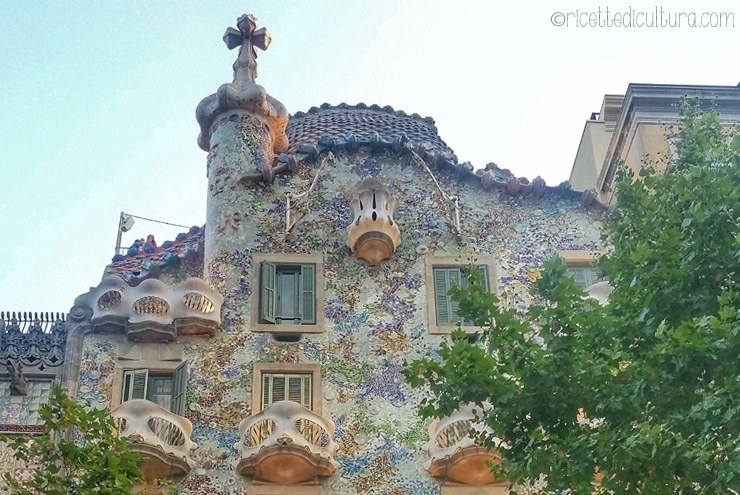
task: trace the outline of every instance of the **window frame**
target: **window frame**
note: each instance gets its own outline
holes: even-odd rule
[[[173,375],[173,391],[175,387],[174,378],[176,370],[180,367],[184,367],[185,391],[187,390],[187,379],[189,372],[189,362],[182,358],[182,352],[181,345],[177,351],[169,351],[163,348],[166,344],[149,344],[148,354],[166,354],[162,358],[170,360],[154,360],[147,356],[143,356],[144,352],[143,345],[138,344],[127,349],[123,349],[115,366],[111,388],[111,395],[110,408],[113,409],[124,402],[124,375],[128,372],[146,369],[149,375]],[[182,397],[183,410],[187,407],[185,393]],[[184,417],[184,413],[179,415]]]
[[[252,407],[252,416],[262,411],[262,406],[263,374],[311,375],[311,411],[315,414],[321,416],[322,404],[321,381],[321,365],[317,363],[254,363],[253,368]]]
[[[567,274],[575,279],[574,275],[570,270],[582,268],[588,269],[592,276],[597,273],[597,269],[593,265],[603,253],[599,251],[589,250],[560,250],[559,255],[567,266]],[[595,278],[594,276],[592,283],[581,288],[584,291],[593,284],[605,280],[603,277]]]
[[[258,332],[285,333],[289,334],[324,333],[324,280],[323,276],[324,264],[322,254],[292,254],[270,253],[255,253],[252,258],[252,265],[251,286],[252,290],[251,317],[251,331]],[[315,323],[298,325],[279,323],[261,322],[262,310],[263,288],[262,280],[263,262],[277,266],[293,266],[314,265],[314,301]]]
[[[425,273],[427,304],[428,329],[430,334],[437,335],[447,335],[456,330],[457,325],[438,325],[437,320],[437,303],[434,273],[435,269],[444,268],[454,268],[462,270],[466,268],[471,264],[477,267],[485,266],[487,270],[488,289],[490,293],[496,293],[497,283],[497,264],[495,256],[478,254],[467,263],[464,255],[436,256],[425,256]],[[461,325],[461,329],[467,333],[477,333],[483,330],[483,327],[472,325]]]
[[[185,400],[187,388],[187,380],[189,369],[189,365],[188,361],[181,361],[171,372],[167,371],[153,370],[149,368],[122,369],[122,374],[120,392],[120,403],[137,398],[142,398],[157,404],[150,397],[149,388],[151,381],[157,378],[168,377],[171,381],[171,386],[169,411],[180,416],[184,416],[185,412]],[[143,390],[141,394],[136,394],[136,380],[140,377],[144,377]],[[124,397],[126,391],[127,379],[130,375],[131,379],[131,388],[129,391],[129,397]],[[142,395],[142,397],[134,397],[134,395]]]

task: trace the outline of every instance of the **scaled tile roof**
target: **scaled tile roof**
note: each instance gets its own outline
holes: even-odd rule
[[[127,271],[136,273],[140,271],[143,262],[149,261],[157,265],[161,263],[164,255],[168,252],[174,254],[180,258],[185,258],[202,253],[204,237],[204,229],[199,229],[197,233],[188,232],[184,240],[175,240],[170,247],[159,246],[153,253],[146,253],[142,250],[135,256],[124,255],[120,261],[114,261],[104,269],[104,276],[111,275],[122,276]]]
[[[353,106],[343,103],[335,107],[326,103],[307,112],[298,112],[290,118],[286,131],[290,143],[287,151],[278,158],[277,166],[264,168],[244,179],[271,182],[276,174],[297,170],[297,162],[317,160],[319,154],[329,151],[342,151],[353,153],[361,146],[369,146],[374,149],[387,149],[400,154],[406,146],[419,156],[434,170],[446,169],[459,180],[475,180],[485,189],[502,189],[512,195],[533,193],[540,196],[548,191],[569,196],[580,196],[583,204],[606,210],[607,206],[595,199],[591,191],[578,192],[571,190],[567,181],[557,186],[547,186],[542,178],[538,177],[531,181],[524,177],[517,177],[507,169],[502,169],[492,162],[474,173],[472,163],[460,163],[452,151],[439,136],[432,117],[423,118],[417,114],[408,115],[389,106],[358,104]]]
[[[352,106],[343,103],[335,107],[324,103],[320,108],[314,107],[306,112],[298,112],[290,118],[286,131],[290,143],[288,153],[295,154],[301,144],[315,145],[323,136],[339,140],[351,134],[360,140],[369,139],[376,133],[382,141],[391,141],[400,135],[405,133],[411,145],[418,145],[425,142],[430,143],[434,150],[441,152],[452,151],[439,136],[432,117],[423,118],[417,114],[409,115],[402,111],[395,111],[391,106],[367,105],[362,103]]]

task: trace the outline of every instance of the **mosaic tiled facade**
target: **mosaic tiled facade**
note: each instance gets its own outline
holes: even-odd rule
[[[11,395],[10,386],[10,381],[0,381],[0,432],[13,433],[43,431],[43,424],[38,414],[38,408],[42,405],[47,403],[49,398],[52,384],[52,380],[36,380],[30,382],[30,391],[28,395]]]
[[[505,305],[525,308],[531,303],[527,290],[545,260],[561,250],[597,250],[602,218],[572,199],[556,195],[513,197],[498,191],[485,191],[476,183],[460,183],[444,172],[437,177],[444,191],[461,197],[462,242],[456,241],[438,195],[425,172],[407,158],[361,151],[353,155],[340,154],[325,170],[310,201],[310,213],[297,224],[289,241],[285,240],[285,193],[307,190],[316,168],[305,164],[292,176],[278,178],[274,184],[227,187],[221,204],[225,211],[242,214],[237,226],[212,235],[228,236],[222,250],[207,264],[208,282],[225,297],[219,336],[212,338],[178,337],[183,359],[190,363],[185,415],[193,424],[192,440],[199,445],[194,455],[198,466],[178,483],[181,494],[243,493],[251,481],[235,472],[238,424],[252,413],[253,363],[318,363],[321,367],[322,414],[335,422],[337,473],[322,482],[323,493],[437,494],[441,485],[422,468],[429,455],[421,448],[428,441],[427,424],[415,414],[423,391],[409,389],[401,373],[404,361],[433,354],[444,336],[429,336],[424,258],[437,255],[458,256],[464,261],[490,255],[497,259],[496,290]],[[317,253],[323,255],[324,333],[303,335],[298,342],[278,342],[270,332],[252,332],[252,299],[260,292],[254,285],[252,256],[257,253]],[[403,239],[393,258],[374,268],[354,258],[345,244],[350,217],[349,202],[357,182],[367,177],[377,177],[400,203],[396,217]],[[121,337],[92,334],[85,336],[78,385],[78,398],[104,406],[112,400],[115,368],[121,365],[119,347],[126,344]],[[238,155],[228,161],[239,164]]]
[[[48,402],[52,384],[60,379],[64,365],[67,335],[65,315],[58,313],[0,312],[0,433],[12,433],[31,434],[42,432],[44,428],[38,413],[39,407]],[[20,373],[15,378],[12,373]],[[19,390],[13,390],[14,385]]]
[[[196,110],[201,127],[200,146],[207,151],[208,207],[205,231],[183,236],[184,249],[174,246],[167,258],[182,256],[186,263],[160,263],[165,258],[120,257],[105,272],[121,278],[77,298],[67,321],[68,341],[64,383],[79,400],[113,410],[114,416],[133,425],[130,414],[148,414],[141,423],[160,439],[170,436],[175,449],[138,445],[147,456],[160,458],[179,495],[283,493],[266,483],[289,478],[291,466],[271,465],[272,473],[261,472],[259,442],[277,435],[271,427],[241,431],[245,419],[269,412],[271,404],[285,399],[314,410],[324,429],[310,430],[311,414],[300,416],[270,447],[286,453],[308,436],[325,451],[299,448],[311,474],[289,493],[416,495],[441,493],[444,483],[426,472],[429,423],[416,414],[425,390],[411,390],[402,375],[403,363],[425,355],[434,358],[441,342],[450,336],[430,333],[433,300],[428,297],[429,267],[443,259],[460,266],[488,260],[490,285],[505,306],[525,310],[532,302],[527,289],[547,259],[563,251],[599,250],[603,212],[584,206],[569,188],[548,188],[540,178],[530,182],[494,166],[481,175],[472,174],[470,164],[459,164],[430,120],[370,105],[315,108],[288,121],[284,108],[253,81],[256,73],[251,42],[265,44],[264,30],[255,30],[254,19],[243,15],[236,30],[227,31],[229,48],[244,44],[235,68],[235,80],[202,101]],[[365,185],[379,183],[385,193],[362,198],[392,198],[385,210],[393,223],[391,258],[373,267],[355,257],[347,244],[348,228],[353,221],[350,205],[359,182],[371,178]],[[191,318],[166,318],[173,304],[208,312],[218,298],[189,293],[177,300],[165,298],[160,286],[202,275],[210,290],[224,296],[215,332],[193,332]],[[0,414],[14,414],[17,398],[0,395]],[[383,238],[370,229],[351,245]],[[276,275],[293,289],[277,289]],[[137,299],[125,309],[117,305],[127,299]],[[164,418],[177,416],[177,430]],[[105,313],[116,307],[115,320]],[[368,224],[377,219],[367,212]],[[289,197],[297,211],[288,208]]]

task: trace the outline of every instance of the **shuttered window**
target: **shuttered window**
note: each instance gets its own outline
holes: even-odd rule
[[[434,295],[435,299],[436,323],[439,326],[455,326],[459,321],[464,326],[472,326],[473,322],[463,321],[457,314],[458,310],[458,306],[457,302],[452,300],[448,294],[449,290],[454,286],[467,287],[468,281],[464,268],[460,267],[433,267],[433,273]],[[490,290],[488,282],[488,267],[484,265],[479,265],[475,267],[483,276],[483,283],[486,291]]]
[[[147,399],[148,369],[142,369],[140,370],[133,370],[124,372],[123,387],[122,402],[134,399]]]
[[[173,374],[172,399],[170,411],[178,415],[183,416],[185,411],[186,393],[188,377],[188,362],[186,361],[178,365]]]
[[[270,373],[262,373],[262,387],[261,410],[265,409],[275,402],[288,400],[298,403],[310,410],[313,410],[312,397],[312,374],[292,374]]]
[[[597,268],[587,266],[569,266],[567,271],[573,278],[577,286],[584,289],[603,279],[602,278]]]
[[[266,323],[294,325],[311,325],[316,323],[316,268],[314,264],[294,265],[282,265],[266,261],[261,263],[260,274],[260,323]]]
[[[187,383],[188,362],[183,362],[170,374],[150,373],[149,369],[130,370],[124,372],[123,379],[122,402],[134,399],[147,399],[176,414],[183,415],[185,406],[185,394]]]

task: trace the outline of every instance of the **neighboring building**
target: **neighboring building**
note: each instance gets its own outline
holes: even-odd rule
[[[691,100],[698,98],[703,109],[713,109],[718,112],[723,125],[734,126],[740,123],[740,86],[710,86],[630,84],[625,95],[606,95],[599,112],[592,115],[585,125],[569,180],[574,190],[586,190],[595,189],[597,199],[604,204],[613,204],[616,200],[614,185],[616,173],[620,163],[636,172],[642,168],[644,159],[647,155],[654,163],[655,169],[662,171],[666,165],[660,158],[670,156],[671,148],[666,134],[670,126],[679,123],[679,107],[683,99]]]
[[[67,319],[47,317],[44,321],[59,327],[42,338],[67,343],[45,345],[34,362],[56,355],[54,365],[26,375],[33,397],[43,401],[51,378],[62,382],[78,400],[111,409],[133,447],[146,457],[145,471],[150,478],[168,477],[183,494],[354,494],[503,493],[506,483],[492,480],[486,463],[496,456],[475,444],[467,434],[472,417],[468,410],[431,424],[416,414],[425,391],[410,389],[401,373],[405,361],[432,355],[454,328],[457,309],[446,293],[451,285],[462,283],[470,266],[483,273],[488,289],[501,297],[503,305],[524,309],[531,303],[527,289],[547,259],[558,254],[582,266],[599,247],[603,212],[580,204],[580,194],[564,187],[549,187],[539,178],[531,182],[494,167],[474,174],[468,164],[460,164],[437,132],[433,120],[374,105],[324,105],[292,116],[254,80],[256,68],[253,46],[266,48],[268,36],[246,15],[224,37],[229,47],[242,46],[233,79],[198,105],[199,145],[207,152],[208,198],[206,226],[151,254],[116,258],[97,287],[76,298]],[[0,422],[33,432],[39,419],[12,412],[27,407],[27,397],[0,390]],[[17,359],[16,341],[33,341],[9,321],[4,326],[0,357]],[[0,467],[26,477],[34,467],[20,466],[0,450]],[[22,379],[0,374],[4,386]]]

